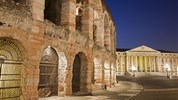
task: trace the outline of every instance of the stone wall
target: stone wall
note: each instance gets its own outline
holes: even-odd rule
[[[80,88],[82,93],[89,93],[97,89],[96,86],[100,86],[99,89],[103,89],[105,85],[109,86],[113,86],[115,82],[115,63],[116,59],[115,52],[115,43],[111,42],[113,49],[108,49],[104,47],[104,15],[102,11],[97,13],[101,16],[97,19],[103,23],[99,24],[100,26],[97,37],[99,40],[95,41],[93,38],[93,24],[94,18],[93,13],[97,6],[97,5],[106,6],[101,3],[104,1],[92,5],[92,0],[85,1],[84,8],[84,15],[82,23],[83,27],[82,31],[75,31],[75,18],[76,0],[63,0],[62,7],[61,24],[57,26],[49,20],[44,19],[44,18],[45,0],[35,0],[20,2],[22,1],[17,2],[8,0],[0,0],[0,8],[0,40],[1,37],[19,41],[19,45],[20,45],[25,49],[21,51],[25,58],[23,62],[24,69],[22,71],[22,76],[23,80],[21,81],[22,87],[21,86],[22,93],[20,97],[21,100],[38,100],[39,96],[38,95],[38,87],[40,79],[40,63],[41,57],[45,49],[49,47],[53,48],[57,52],[58,56],[58,96],[63,96],[75,94],[72,91],[73,65],[74,61],[77,54],[82,54],[81,61],[84,65],[80,67],[85,67],[81,73],[84,72],[86,77],[80,77],[83,85]],[[95,67],[94,60],[95,58],[99,59],[101,67],[99,75],[94,71]],[[111,70],[109,74],[109,79],[104,76],[106,72],[104,67],[106,61],[109,66],[107,67]],[[114,29],[112,34],[115,38],[115,29],[114,23],[111,17],[108,18],[113,22],[112,28]],[[98,75],[100,79],[94,77]],[[99,8],[103,11],[105,9]],[[111,14],[107,11],[108,15]],[[92,77],[94,78],[92,82]],[[115,39],[111,41],[115,41]]]

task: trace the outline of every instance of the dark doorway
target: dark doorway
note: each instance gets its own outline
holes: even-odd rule
[[[87,60],[85,54],[80,52],[81,53],[78,53],[75,57],[73,65],[73,71],[72,86],[72,92],[74,96],[76,94],[77,96],[77,92],[80,93],[78,92],[83,92],[83,93],[87,91],[87,85],[86,87],[87,83]]]
[[[42,56],[42,58],[40,64],[40,75],[39,84],[38,89],[39,87],[39,97],[44,97],[53,96],[58,94],[58,57],[56,52],[53,48],[49,47],[47,47],[44,52]]]
[[[60,25],[61,17],[61,7],[62,5],[61,0],[45,0],[45,6],[44,15],[44,19],[50,20],[51,21],[55,24],[59,26]]]
[[[72,92],[79,92],[80,90],[80,80],[81,66],[81,60],[79,56],[80,55],[76,55],[73,65],[73,73],[72,86]]]

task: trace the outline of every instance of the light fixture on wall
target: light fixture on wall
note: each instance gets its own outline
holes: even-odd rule
[[[48,48],[51,48],[51,46],[48,46]]]

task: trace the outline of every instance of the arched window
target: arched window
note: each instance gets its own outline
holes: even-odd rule
[[[82,29],[82,10],[79,6],[77,9],[76,7],[76,30],[77,30],[81,31]]]
[[[62,4],[61,0],[45,0],[45,6],[44,15],[44,19],[50,20],[50,21],[59,26],[61,21],[61,8]]]
[[[109,20],[107,15],[105,15],[104,20],[104,45],[106,48],[106,49],[110,50],[110,35],[109,24]]]
[[[82,29],[82,15],[83,13],[82,8],[82,4],[83,4],[81,0],[76,0],[77,5],[76,10],[76,30],[77,30],[81,31]]]

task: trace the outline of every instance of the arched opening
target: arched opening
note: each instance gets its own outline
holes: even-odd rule
[[[24,66],[23,61],[25,58],[24,50],[22,46],[18,41],[11,38],[0,38],[0,100],[20,100],[20,98],[23,98],[22,87],[25,85],[21,82],[25,81],[23,80],[24,78],[23,71]]]
[[[82,10],[79,6],[77,9],[76,7],[76,30],[82,31]]]
[[[110,31],[110,49],[112,53],[115,53],[114,48],[115,50],[114,45],[115,40],[114,36],[115,38],[114,33],[114,29],[113,24],[111,24]]]
[[[111,74],[110,70],[111,72],[110,64],[107,60],[104,64],[104,80],[106,85],[110,86],[110,83]]]
[[[61,0],[45,0],[45,6],[44,15],[44,19],[50,20],[51,21],[55,24],[59,26],[61,21],[61,8],[62,4]]]
[[[103,83],[102,78],[103,72],[102,67],[102,63],[101,59],[100,59],[97,57],[95,57],[93,62],[92,75],[92,81],[91,79],[92,85],[92,90],[98,90],[102,89],[102,81]]]
[[[102,81],[102,64],[101,59],[97,58],[94,58],[94,69],[93,67],[94,71],[94,75],[93,73],[94,77],[94,83],[101,83]]]
[[[107,15],[105,15],[104,20],[104,45],[108,51],[109,49],[110,51],[110,35],[109,24],[109,20]]]
[[[115,70],[113,62],[111,65],[111,86],[113,86],[116,79]]]
[[[86,81],[87,83],[87,60],[85,54],[80,52],[81,53],[78,53],[75,57],[73,65],[73,70],[72,85],[72,91],[73,95],[77,95],[77,93],[82,92],[86,92],[87,90],[86,83],[87,85]]]
[[[77,5],[76,10],[76,21],[75,19],[76,23],[75,21],[76,25],[76,30],[81,31],[82,31],[82,17],[83,13],[82,8],[83,5],[82,0],[76,0]]]
[[[47,97],[51,96],[58,95],[58,57],[57,53],[52,47],[48,46],[44,51],[40,62],[40,75],[39,80],[38,91],[39,97]]]

